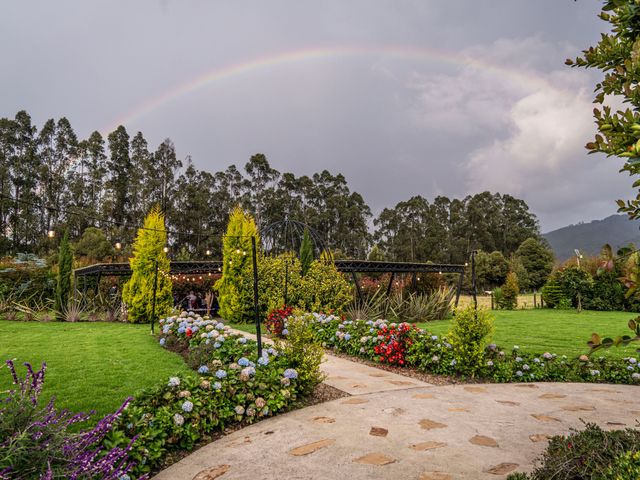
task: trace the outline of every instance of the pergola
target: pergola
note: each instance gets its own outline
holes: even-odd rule
[[[456,274],[460,275],[456,293],[456,307],[459,300],[465,269],[465,265],[457,264],[446,264],[403,262],[396,262],[357,260],[334,260],[335,265],[339,272],[351,275],[356,287],[358,297],[362,299],[363,295],[356,276],[357,273],[391,273],[386,293],[390,293],[395,275],[409,273],[413,275],[413,285],[416,286],[417,274],[421,273]],[[74,275],[77,279],[82,278],[84,287],[86,290],[86,277],[97,277],[96,288],[102,277],[117,276],[128,276],[132,273],[129,263],[99,263],[74,270]],[[212,274],[221,272],[222,260],[208,260],[206,261],[171,261],[169,274]]]

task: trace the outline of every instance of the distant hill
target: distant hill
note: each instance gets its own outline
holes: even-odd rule
[[[563,261],[574,255],[574,249],[578,249],[584,254],[598,254],[604,244],[609,243],[613,248],[614,252],[620,247],[633,243],[640,248],[640,221],[630,221],[626,215],[613,215],[601,220],[595,220],[590,222],[567,226],[541,235],[548,240],[558,260]]]

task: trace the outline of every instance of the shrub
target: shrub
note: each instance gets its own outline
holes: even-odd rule
[[[563,300],[568,300],[561,286],[555,278],[550,278],[542,289],[541,294],[544,301],[549,308],[558,308]]]
[[[619,272],[605,270],[598,273],[594,278],[593,284],[590,297],[583,300],[584,309],[603,311],[607,311],[624,310],[625,306],[625,290],[623,285],[618,279],[620,276]]]
[[[338,272],[333,262],[328,256],[323,256],[323,258],[313,261],[306,275],[302,278],[301,285],[301,305],[306,311],[327,312],[342,312],[353,299],[352,289],[344,277],[342,273]]]
[[[56,411],[53,398],[46,406],[40,405],[39,400],[44,382],[46,366],[44,363],[40,371],[34,372],[30,364],[25,364],[28,370],[24,379],[18,378],[14,365],[11,361],[7,361],[16,389],[11,391],[0,407],[0,462],[0,478],[14,479],[31,478],[57,478],[86,479],[103,478],[116,479],[127,474],[133,466],[128,460],[128,453],[135,441],[135,437],[120,446],[105,452],[100,444],[109,432],[128,402],[124,404],[114,414],[105,416],[92,429],[79,432],[71,432],[71,427],[87,420],[89,415],[72,413],[66,410]]]
[[[457,365],[457,370],[464,375],[468,375],[475,376],[484,364],[484,346],[493,329],[493,318],[487,310],[481,309],[475,310],[472,306],[462,310],[458,310],[454,316],[451,328],[447,335],[453,348],[453,352]]]
[[[71,280],[73,257],[68,238],[68,232],[66,231],[61,241],[58,258],[58,274],[57,278],[55,310],[60,313],[57,314],[58,320],[64,320],[62,312],[68,307],[70,294],[71,294]]]
[[[259,292],[259,305],[261,317],[265,317],[269,312],[282,306],[285,302],[285,278],[287,279],[286,294],[286,304],[296,307],[300,306],[301,300],[300,290],[301,286],[301,265],[299,260],[288,252],[275,257],[264,257],[259,258],[258,270],[259,280],[258,284]],[[253,268],[248,268],[243,277],[243,289],[253,292]],[[251,295],[251,308],[253,308],[253,299]]]
[[[592,291],[593,281],[590,274],[586,271],[572,266],[556,272],[555,276],[558,283],[561,287],[565,297],[569,299],[574,309],[588,300],[592,295]]]
[[[379,357],[380,363],[388,363],[394,365],[404,366],[406,364],[405,355],[412,342],[412,338],[411,334],[412,326],[407,323],[399,323],[401,324],[384,325],[378,333],[382,338],[380,342],[374,347],[374,351]]]
[[[271,311],[267,317],[266,321],[264,322],[267,329],[270,333],[274,335],[279,336],[288,334],[287,325],[287,319],[292,315],[293,311],[292,307],[283,306],[283,307]]]
[[[500,302],[497,303],[499,308],[511,310],[517,307],[517,299],[519,292],[519,288],[517,278],[514,272],[509,272],[505,283],[501,289],[502,297]]]
[[[621,480],[636,479],[640,478],[640,451],[636,451],[634,452],[627,452],[617,457],[613,464],[608,469],[602,480]]]
[[[390,317],[399,321],[420,322],[436,320],[440,320],[448,317],[451,312],[451,302],[455,293],[454,289],[446,287],[441,287],[429,293],[420,294],[416,293],[412,293],[408,295],[399,292],[390,298],[390,308],[387,309]]]
[[[167,237],[163,216],[158,207],[154,207],[144,220],[143,228],[139,229],[133,247],[133,256],[130,260],[132,275],[123,288],[122,299],[128,310],[128,320],[133,323],[143,323],[151,321],[153,306],[153,297],[156,263],[158,268],[155,304],[155,314],[160,317],[169,313],[173,307],[172,284],[169,274],[170,268],[169,260],[164,250],[167,243]]]
[[[628,468],[634,468],[633,456],[628,462],[623,458],[629,452],[637,452],[640,448],[640,432],[633,429],[606,431],[594,424],[586,424],[585,429],[581,431],[575,431],[567,436],[555,436],[550,440],[546,450],[540,460],[540,465],[527,477],[509,475],[508,479],[513,480],[521,478],[528,478],[532,480],[546,480],[551,479],[564,480],[600,478],[617,478],[615,477],[606,477],[617,465],[621,468],[612,475],[623,472]],[[621,476],[626,480],[637,476]]]
[[[324,375],[320,370],[320,365],[324,356],[324,351],[319,340],[315,338],[313,331],[310,325],[311,319],[306,316],[295,316],[289,318],[287,322],[287,341],[278,343],[277,345],[289,363],[298,373],[298,380],[302,393],[309,393],[317,385],[323,381]]]
[[[223,257],[222,278],[215,283],[214,288],[218,291],[219,313],[221,317],[233,323],[241,323],[253,321],[253,273],[252,242],[251,237],[255,237],[256,249],[260,243],[256,225],[252,216],[244,212],[240,207],[236,207],[230,215],[226,233],[223,239]]]
[[[162,465],[168,453],[178,450],[190,450],[208,435],[223,430],[230,425],[247,424],[292,407],[301,393],[308,391],[317,380],[312,369],[316,366],[315,375],[319,375],[319,359],[313,338],[306,335],[295,325],[291,325],[293,342],[286,352],[274,347],[264,348],[262,357],[258,358],[256,342],[234,333],[225,325],[218,321],[183,312],[179,315],[159,320],[162,330],[160,344],[188,356],[190,365],[197,369],[198,374],[170,378],[167,383],[139,393],[123,413],[115,429],[103,442],[109,447],[125,445],[134,437],[139,437],[129,455],[136,461],[135,474],[147,473]]]

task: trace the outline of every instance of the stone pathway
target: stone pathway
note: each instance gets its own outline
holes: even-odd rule
[[[157,475],[155,480],[328,479],[338,478],[361,479],[445,480],[462,479],[503,479],[512,471],[529,471],[546,445],[548,436],[568,433],[570,428],[582,428],[582,420],[595,422],[607,429],[633,427],[640,416],[640,402],[637,386],[556,383],[463,385],[435,386],[358,363],[328,355],[323,369],[328,375],[326,383],[353,395],[299,410],[263,421],[228,435],[200,449]]]
[[[351,396],[278,416],[233,433],[202,448],[156,476],[156,480],[210,480],[219,476],[224,479],[321,479],[336,478],[365,479],[374,478],[430,480],[463,479],[500,479],[513,470],[531,471],[533,462],[545,448],[547,436],[569,432],[569,427],[582,428],[581,419],[598,423],[604,428],[634,427],[640,415],[640,403],[635,386],[606,386],[590,384],[524,384],[423,387]]]

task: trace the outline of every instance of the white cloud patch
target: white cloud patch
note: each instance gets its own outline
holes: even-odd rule
[[[570,55],[571,49],[566,45],[552,45],[535,36],[524,40],[501,39],[488,46],[472,48],[464,53],[491,65],[508,65],[510,70],[517,70],[519,74],[501,76],[490,70],[486,71],[473,66],[463,67],[454,75],[415,75],[410,84],[418,93],[418,106],[414,112],[416,122],[424,128],[448,133],[457,132],[463,146],[456,146],[469,192],[488,190],[511,194],[525,200],[541,220],[543,231],[561,226],[567,221],[563,211],[572,216],[579,215],[578,219],[593,219],[615,212],[614,200],[626,194],[628,179],[618,173],[620,161],[588,155],[583,145],[593,137],[592,100],[594,79],[587,72],[560,67],[550,71],[545,68],[550,64],[562,65],[561,59]]]

